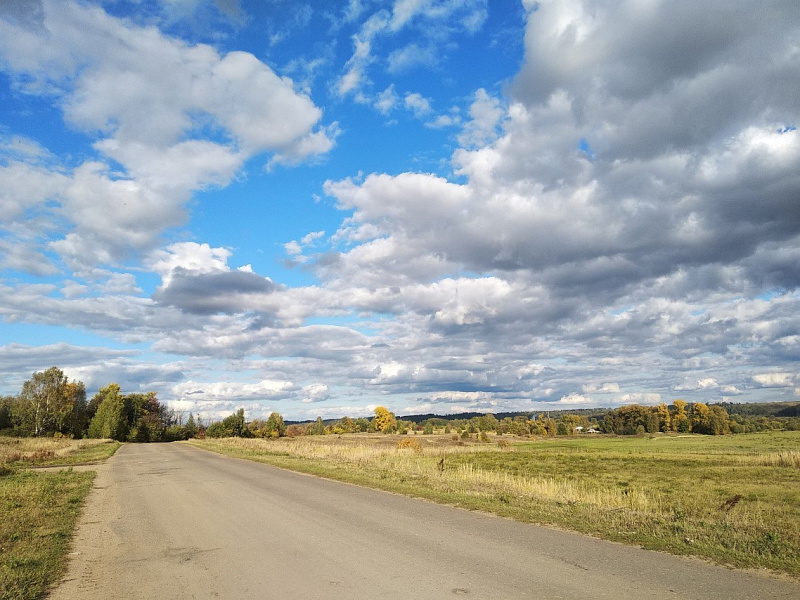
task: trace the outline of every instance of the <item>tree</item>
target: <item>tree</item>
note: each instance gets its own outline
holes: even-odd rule
[[[658,420],[658,424],[659,430],[663,432],[667,432],[671,430],[672,425],[670,412],[666,404],[663,402],[656,407],[656,413]]]
[[[11,407],[15,399],[12,397],[9,396],[5,397],[0,397],[0,431],[12,428],[13,424]]]
[[[224,429],[222,422],[213,422],[207,427],[205,431],[205,435],[210,438],[219,438],[228,437]]]
[[[68,379],[61,370],[54,366],[44,371],[34,373],[29,381],[25,382],[17,403],[18,418],[22,428],[37,436],[51,434],[57,431],[69,421],[69,415],[74,407],[69,401],[75,390],[68,390]]]
[[[60,413],[58,421],[59,430],[64,434],[68,434],[74,438],[79,438],[84,436],[87,430],[89,421],[87,414],[87,404],[85,385],[81,382],[70,382],[65,386],[64,393],[64,410]]]
[[[198,429],[193,415],[190,411],[185,427],[186,427],[187,434],[189,438],[194,438],[197,434]]]
[[[227,435],[224,437],[250,437],[248,428],[247,430],[244,414],[244,409],[240,408],[237,412],[224,419],[222,423],[225,431]]]
[[[264,428],[265,433],[265,437],[273,437],[271,438],[284,437],[286,434],[286,426],[282,417],[278,412],[272,412],[268,418]]]
[[[676,412],[672,416],[672,425],[675,431],[681,433],[688,433],[690,430],[690,422],[686,411],[687,403],[680,399],[676,399],[673,403]]]
[[[388,433],[392,431],[396,428],[396,420],[395,415],[386,408],[382,406],[379,406],[374,409],[375,416],[372,421],[375,430],[384,433]]]
[[[128,418],[128,412],[118,384],[112,383],[100,389],[95,397],[100,397],[97,411],[89,426],[89,437],[96,438],[113,439],[119,441],[126,441],[130,430]]]
[[[318,416],[311,430],[311,435],[324,435],[325,431],[325,427],[322,418]]]
[[[477,428],[481,431],[496,431],[499,423],[493,413],[487,413],[475,419],[477,420]]]
[[[691,405],[690,417],[691,428],[694,433],[710,435],[720,435],[730,433],[730,428],[728,422],[728,415],[724,408],[720,406],[716,406],[710,407],[703,403],[696,403]]]

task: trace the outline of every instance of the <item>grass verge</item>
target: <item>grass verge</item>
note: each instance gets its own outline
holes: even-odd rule
[[[96,473],[91,471],[77,472],[70,465],[94,463],[111,456],[121,444],[98,440],[68,440],[0,438],[0,550],[0,600],[20,600],[42,598],[49,587],[63,575],[72,534],[84,500],[91,488]],[[67,466],[64,470],[53,472],[37,471],[37,466]]]
[[[401,436],[318,436],[270,441],[235,439],[192,441],[193,445],[232,456],[265,462],[276,466],[496,514],[527,522],[552,525],[604,538],[681,555],[694,555],[734,567],[766,569],[800,578],[800,456],[800,432],[777,432],[719,437],[689,436],[660,436],[652,438],[591,437],[544,439],[508,445],[470,443],[463,445],[447,436],[419,436],[420,443],[398,448]],[[491,438],[504,443],[512,438]]]

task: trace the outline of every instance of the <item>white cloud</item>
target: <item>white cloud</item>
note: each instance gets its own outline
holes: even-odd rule
[[[195,242],[181,242],[169,245],[165,248],[152,252],[147,261],[148,267],[161,276],[162,286],[169,286],[176,270],[180,269],[200,274],[219,272],[224,272],[229,270],[227,262],[232,253],[228,248],[213,248],[206,244],[199,244]]]
[[[375,4],[351,2],[347,18],[358,19],[352,57],[340,72],[339,91],[386,114],[405,106],[432,127],[462,125],[450,178],[422,172],[332,177],[323,187],[347,216],[329,238],[320,230],[284,243],[288,260],[319,277],[315,285],[286,288],[251,269],[231,269],[235,250],[187,241],[160,248],[164,230],[185,222],[187,201],[198,190],[228,185],[256,153],[270,153],[270,164],[289,164],[331,149],[338,126],[321,127],[320,108],[254,56],[183,43],[150,27],[137,27],[84,4],[47,3],[51,41],[1,25],[0,48],[20,91],[52,95],[103,158],[59,171],[49,151],[30,140],[0,142],[0,250],[4,267],[48,275],[65,267],[78,269],[59,285],[0,284],[0,315],[5,321],[70,325],[192,358],[193,371],[178,365],[151,374],[184,403],[205,393],[207,409],[230,413],[236,402],[285,402],[309,413],[337,416],[354,404],[379,403],[439,410],[588,406],[599,403],[657,403],[685,390],[695,399],[766,399],[797,390],[800,215],[796,209],[800,179],[800,136],[788,126],[800,121],[797,96],[796,23],[800,9],[767,0],[755,20],[745,2],[614,3],[541,1],[528,15],[524,66],[503,97],[481,88],[474,93],[469,114],[435,115],[440,96],[402,93],[384,80],[373,96],[371,78],[414,44],[420,52],[436,41],[445,61],[457,34],[468,32],[467,13],[482,3],[401,2],[374,14]],[[118,263],[136,252],[162,283],[152,298],[141,297],[132,269],[97,269],[97,264]],[[247,381],[230,383],[208,372],[225,362]],[[122,358],[114,364],[134,386],[137,375]],[[93,363],[93,380],[114,374]],[[176,388],[182,380],[210,382]]]
[[[754,382],[763,387],[770,388],[775,388],[794,387],[797,377],[794,373],[782,372],[777,372],[775,373],[766,373],[754,375],[752,378]]]
[[[431,67],[436,65],[438,61],[438,55],[436,50],[433,46],[422,47],[417,44],[413,43],[402,48],[392,51],[387,58],[389,73],[400,73],[421,66]]]
[[[335,124],[318,129],[322,111],[305,95],[296,91],[291,80],[280,77],[249,52],[220,53],[209,45],[191,45],[166,36],[154,27],[143,27],[112,17],[96,6],[45,0],[40,29],[0,19],[0,51],[16,84],[27,93],[56,96],[68,123],[97,139],[94,149],[124,166],[125,174],[114,173],[103,161],[87,161],[70,175],[40,166],[9,164],[0,175],[14,201],[5,203],[0,218],[12,218],[28,207],[54,200],[61,204],[59,216],[75,226],[50,245],[72,269],[87,270],[98,264],[116,264],[136,253],[154,248],[162,231],[185,221],[184,205],[196,190],[227,185],[250,157],[263,152],[273,152],[272,163],[289,164],[330,151],[339,130]],[[49,158],[45,150],[18,139],[13,152],[30,162]],[[27,174],[29,181],[24,194],[12,186]]]
[[[385,108],[387,98],[369,101],[367,89],[372,85],[370,70],[374,65],[386,64],[388,73],[399,73],[418,67],[434,68],[440,65],[448,49],[455,46],[448,42],[457,35],[464,34],[471,35],[481,28],[487,16],[487,4],[485,0],[461,0],[453,2],[433,2],[429,0],[397,0],[390,11],[380,7],[365,20],[356,34],[352,36],[353,53],[332,88],[341,98],[352,94],[357,102],[374,104],[382,112]],[[403,34],[410,31],[415,36],[414,41],[393,49],[383,58],[386,47],[404,39]],[[345,20],[350,21],[354,15],[362,15],[365,6],[358,3],[348,7]]]
[[[574,393],[569,394],[569,395],[561,397],[555,404],[560,405],[575,405],[592,404],[593,400],[589,397]]]
[[[682,384],[674,387],[674,391],[691,391],[710,390],[719,389],[720,385],[717,383],[716,379],[708,377],[694,380],[686,381]]]
[[[582,391],[587,394],[596,393],[604,394],[615,393],[620,393],[620,387],[618,383],[614,382],[605,382],[607,383],[597,384],[593,383],[584,385],[582,387]]]
[[[638,404],[651,405],[660,403],[662,400],[662,394],[650,392],[638,392],[636,393],[624,394],[615,398],[614,402],[621,404],[630,404],[634,403]]]
[[[329,389],[327,385],[323,383],[316,383],[305,386],[300,394],[305,398],[301,399],[303,403],[314,403],[326,401],[330,396]]]
[[[506,113],[499,99],[491,96],[482,88],[475,93],[475,98],[469,109],[471,120],[465,123],[463,130],[458,139],[462,147],[482,146],[495,140],[499,134],[499,126]]]
[[[429,100],[418,93],[408,93],[404,99],[404,106],[414,114],[416,118],[423,118],[430,114],[432,110],[430,104]]]
[[[388,115],[399,103],[399,98],[393,83],[378,95],[374,105],[376,109],[384,115]]]
[[[216,402],[243,402],[251,400],[279,400],[285,397],[294,386],[290,381],[263,380],[253,383],[221,381],[210,382],[194,381],[189,380],[173,386],[172,391],[180,400],[190,400],[199,405]]]

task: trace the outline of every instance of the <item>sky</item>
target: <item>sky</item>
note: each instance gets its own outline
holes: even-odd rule
[[[747,402],[800,400],[800,3],[795,0],[539,0],[354,0],[303,3],[291,0],[0,0],[0,394],[17,394],[30,374],[56,365],[92,393],[114,381],[127,393],[153,390],[171,407],[212,421],[243,407],[250,420],[276,411],[293,420],[367,416],[380,404],[398,414],[533,411],[672,402]]]

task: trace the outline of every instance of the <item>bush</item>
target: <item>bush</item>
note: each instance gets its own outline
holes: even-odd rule
[[[189,428],[185,426],[173,425],[166,430],[165,435],[165,440],[169,442],[172,441],[180,441],[189,439],[191,437]]]
[[[418,453],[422,453],[423,449],[422,443],[418,439],[414,438],[405,438],[396,444],[398,449],[410,449]]]

